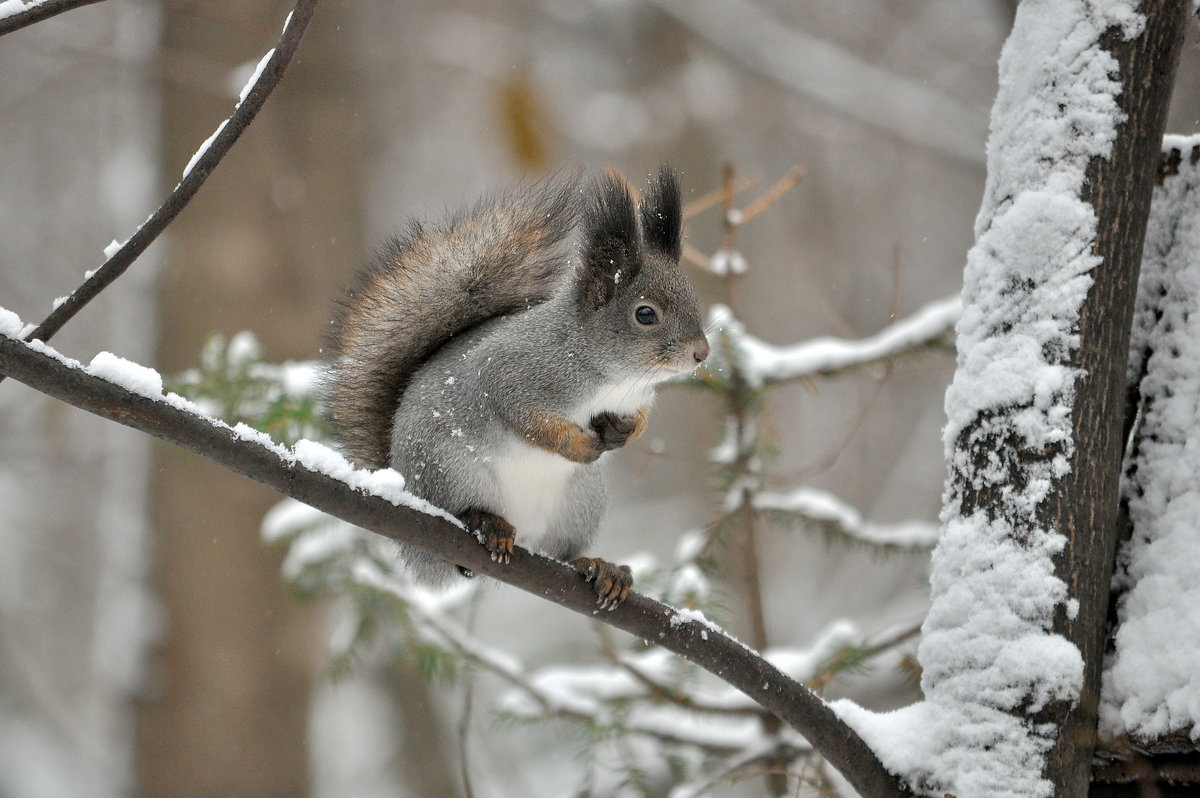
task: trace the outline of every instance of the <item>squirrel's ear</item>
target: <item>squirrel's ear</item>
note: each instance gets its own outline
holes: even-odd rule
[[[598,308],[611,301],[620,283],[632,281],[640,267],[640,258],[636,212],[628,190],[619,178],[606,174],[597,180],[593,188],[593,198],[583,217],[583,235],[581,256],[583,271],[579,285],[579,299],[590,307]]]
[[[640,205],[640,213],[646,249],[657,251],[677,263],[681,255],[681,237],[682,211],[680,182],[677,172],[664,162],[656,175],[651,177],[647,191]]]

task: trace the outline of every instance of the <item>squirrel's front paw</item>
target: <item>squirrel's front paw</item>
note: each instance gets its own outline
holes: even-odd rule
[[[466,526],[480,541],[491,554],[492,561],[505,564],[510,562],[515,540],[515,529],[507,520],[496,514],[484,510],[472,509],[463,513],[460,519]]]
[[[596,602],[600,609],[614,610],[628,596],[633,582],[631,569],[625,565],[618,565],[599,558],[580,557],[570,561],[572,565],[581,572],[587,581],[593,583],[593,588],[598,597]]]
[[[624,417],[607,411],[594,416],[588,424],[597,436],[597,447],[600,452],[607,451],[622,447],[633,437],[639,434],[644,423],[641,413]]]

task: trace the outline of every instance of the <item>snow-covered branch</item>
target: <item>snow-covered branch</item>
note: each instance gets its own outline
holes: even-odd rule
[[[288,17],[277,44],[262,60],[243,90],[231,116],[222,122],[193,158],[180,181],[160,206],[122,243],[115,242],[105,249],[106,261],[94,271],[89,271],[83,283],[55,307],[45,320],[27,335],[32,339],[47,341],[77,313],[109,285],[119,278],[162,232],[189,202],[257,114],[281,79],[300,43],[318,0],[298,0]],[[6,0],[0,7],[9,6],[22,0]]]
[[[0,36],[4,35],[76,8],[100,2],[100,0],[1,0],[0,5]]]
[[[932,522],[915,521],[892,524],[877,524],[866,521],[859,511],[830,493],[807,487],[801,487],[787,492],[765,491],[756,493],[751,500],[755,509],[791,517],[818,526],[829,533],[845,537],[855,542],[903,550],[928,550],[937,542],[938,526]]]
[[[836,374],[889,361],[923,348],[949,347],[953,339],[954,327],[959,318],[961,305],[960,298],[954,296],[928,304],[911,315],[892,324],[867,338],[852,340],[828,337],[811,339],[789,346],[777,346],[769,344],[748,333],[726,308],[717,305],[710,314],[710,320],[740,352],[742,373],[751,384],[758,385]]]
[[[738,689],[797,730],[864,796],[900,796],[904,791],[866,745],[817,696],[694,611],[677,610],[634,592],[613,612],[598,612],[592,590],[572,567],[517,547],[508,566],[493,562],[485,548],[442,513],[403,491],[403,479],[393,471],[366,472],[354,470],[337,453],[305,440],[288,450],[244,425],[231,427],[202,415],[182,397],[162,394],[161,379],[151,370],[105,354],[86,367],[62,357],[41,342],[19,340],[25,330],[13,313],[0,313],[0,372],[58,399],[178,445],[275,490],[367,530],[414,545],[587,616],[653,642],[705,668]]]

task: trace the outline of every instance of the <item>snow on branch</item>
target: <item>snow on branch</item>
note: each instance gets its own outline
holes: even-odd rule
[[[164,230],[192,198],[257,114],[282,77],[298,47],[313,13],[317,0],[299,0],[288,16],[276,47],[265,56],[242,92],[231,116],[222,122],[189,163],[183,177],[163,203],[122,243],[114,243],[105,249],[106,261],[94,271],[89,271],[83,283],[61,302],[56,302],[52,311],[43,322],[28,334],[29,338],[46,341],[104,289],[122,275]],[[3,8],[21,0],[6,0],[0,7]]]
[[[1,0],[0,5],[0,36],[20,29],[73,9],[99,2],[101,0]]]
[[[1123,492],[1128,504],[1133,535],[1120,554],[1116,582],[1121,594],[1113,656],[1106,662],[1101,707],[1102,734],[1109,738],[1130,737],[1136,745],[1149,745],[1171,734],[1200,742],[1200,525],[1200,430],[1196,427],[1200,418],[1200,137],[1186,138],[1169,136],[1164,143],[1166,172],[1155,190],[1146,237],[1131,350],[1131,373],[1139,377],[1141,422],[1127,466]]]
[[[849,340],[830,337],[810,339],[790,346],[773,346],[747,333],[728,308],[719,305],[710,310],[710,325],[717,327],[739,351],[743,376],[753,385],[830,375],[887,361],[921,348],[949,346],[960,311],[960,299],[956,296],[929,303],[908,317],[894,323],[872,336],[858,340]]]
[[[881,547],[903,550],[928,550],[936,543],[939,530],[936,524],[919,521],[891,524],[879,524],[867,522],[859,511],[830,493],[808,487],[800,487],[786,492],[762,491],[753,495],[752,504],[756,510],[768,511],[815,525],[828,532],[847,538],[851,541]]]
[[[388,469],[372,473],[354,469],[337,453],[311,441],[301,441],[290,451],[245,425],[229,426],[203,415],[185,399],[161,392],[162,379],[152,370],[105,353],[88,368],[60,355],[42,342],[21,340],[26,328],[14,314],[0,309],[0,372],[76,407],[166,440],[326,513],[387,538],[403,538],[405,542],[652,642],[705,668],[799,731],[864,797],[902,796],[904,791],[869,748],[820,698],[694,611],[677,610],[635,592],[611,613],[597,610],[592,590],[572,567],[517,547],[508,566],[494,563],[483,546],[437,509],[426,506],[403,490],[403,477]]]

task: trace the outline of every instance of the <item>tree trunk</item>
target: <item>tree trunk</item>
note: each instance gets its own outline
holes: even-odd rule
[[[1085,668],[1082,691],[1077,705],[1056,708],[1059,732],[1046,763],[1046,777],[1056,785],[1056,795],[1082,798],[1088,794],[1092,754],[1095,746],[1107,610],[1118,531],[1118,488],[1124,444],[1125,382],[1133,309],[1150,203],[1189,4],[1180,0],[1147,0],[1139,9],[1147,18],[1145,32],[1126,42],[1117,30],[1108,32],[1108,49],[1118,61],[1122,89],[1116,100],[1127,119],[1119,126],[1109,159],[1095,158],[1089,165],[1083,199],[1094,207],[1099,223],[1094,250],[1103,260],[1093,272],[1094,284],[1080,314],[1080,345],[1075,356],[1084,376],[1077,382],[1073,424],[1076,453],[1070,473],[1064,477],[1048,508],[1057,527],[1068,539],[1056,565],[1070,595],[1079,601],[1079,612],[1071,619],[1060,604],[1053,628],[1081,649]]]
[[[280,555],[262,544],[258,525],[279,497],[190,455],[160,448],[153,487],[157,530],[156,579],[168,621],[158,665],[162,688],[140,706],[138,746],[139,782],[144,797],[213,795],[304,796],[310,793],[308,737],[309,700],[319,665],[318,628],[312,608],[298,604],[278,578]],[[271,358],[312,357],[338,277],[330,262],[351,266],[359,260],[358,214],[348,140],[353,130],[343,48],[336,5],[319,8],[285,80],[188,209],[174,224],[159,299],[162,328],[156,365],[169,374],[194,366],[206,335],[253,329]],[[164,12],[163,172],[172,181],[200,144],[233,109],[238,85],[279,34],[289,2],[234,2],[174,4]]]
[[[1117,530],[1128,346],[1143,238],[1187,5],[1183,0],[1103,5],[1067,0],[1031,0],[1021,6],[1000,63],[1000,89],[993,112],[987,187],[966,272],[958,368],[947,398],[946,442],[950,463],[943,535],[933,560],[933,598],[920,653],[926,697],[944,718],[929,784],[966,797],[1011,790],[1013,795],[1086,797],[1094,745],[1105,625]]]

